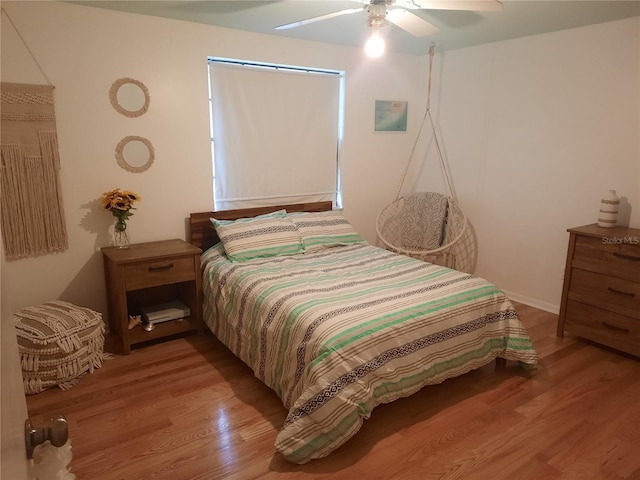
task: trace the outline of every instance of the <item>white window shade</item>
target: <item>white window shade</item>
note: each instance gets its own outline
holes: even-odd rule
[[[294,203],[336,199],[339,141],[340,75],[270,68],[263,68],[212,62],[210,68],[214,146],[216,208],[242,208],[267,204]]]

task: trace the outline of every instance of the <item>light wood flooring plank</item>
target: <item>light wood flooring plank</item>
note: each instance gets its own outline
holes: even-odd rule
[[[540,365],[535,371],[524,371],[511,361],[505,366],[488,365],[465,375],[424,389],[411,397],[377,407],[356,436],[328,457],[301,466],[289,463],[276,453],[273,444],[287,413],[275,394],[210,334],[181,338],[133,350],[130,356],[117,355],[68,391],[53,389],[27,398],[30,415],[36,425],[43,425],[53,414],[64,413],[69,421],[74,457],[70,467],[79,480],[160,479],[183,480],[248,479],[465,479],[542,479],[640,479],[640,360],[570,337],[555,337],[557,316],[519,303],[517,309],[540,355]]]

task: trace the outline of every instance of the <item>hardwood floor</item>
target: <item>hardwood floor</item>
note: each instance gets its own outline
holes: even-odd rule
[[[161,479],[362,479],[640,479],[640,360],[569,337],[556,338],[556,315],[518,304],[517,309],[532,337],[541,359],[536,371],[526,372],[512,362],[499,368],[494,363],[461,377],[425,388],[415,395],[375,409],[358,434],[327,458],[300,466],[289,463],[276,453],[273,444],[286,413],[276,395],[256,379],[250,370],[211,335],[191,336],[134,350],[129,356],[117,355],[70,390],[52,389],[26,399],[34,426],[43,426],[53,414],[63,413],[69,422],[74,457],[70,467],[78,480]]]

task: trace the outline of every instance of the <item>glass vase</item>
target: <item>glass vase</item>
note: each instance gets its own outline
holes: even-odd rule
[[[114,245],[119,248],[124,248],[128,247],[130,242],[126,222],[123,220],[118,220],[115,225],[114,230]]]

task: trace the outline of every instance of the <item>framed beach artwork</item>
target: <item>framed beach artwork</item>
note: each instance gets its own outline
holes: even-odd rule
[[[407,126],[407,117],[408,101],[397,101],[375,100],[375,123],[374,132],[406,132]]]

